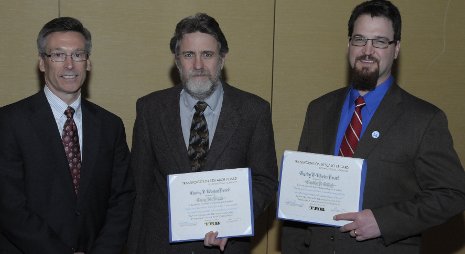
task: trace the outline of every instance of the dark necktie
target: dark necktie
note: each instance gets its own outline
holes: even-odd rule
[[[350,123],[347,128],[339,150],[339,155],[345,157],[352,157],[355,151],[359,141],[362,128],[362,116],[361,111],[362,107],[366,105],[363,97],[359,96],[355,102],[355,110],[352,116]]]
[[[209,134],[206,120],[204,115],[204,111],[208,105],[208,104],[202,101],[198,101],[195,107],[196,112],[195,112],[192,120],[190,134],[188,151],[188,155],[190,159],[191,163],[191,171],[197,171],[202,169],[205,163],[209,147]]]
[[[64,113],[67,117],[64,127],[62,135],[62,142],[64,146],[66,156],[68,160],[69,169],[71,174],[75,193],[78,194],[80,177],[81,161],[81,157],[79,141],[78,133],[76,125],[73,118],[74,110],[72,107],[68,107]]]

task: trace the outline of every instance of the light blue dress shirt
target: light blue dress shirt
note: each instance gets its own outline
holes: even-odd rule
[[[221,111],[224,94],[222,84],[219,84],[213,94],[204,100],[208,105],[204,112],[204,115],[206,119],[209,133],[209,147],[211,146],[218,121]],[[183,89],[180,94],[180,109],[181,125],[184,139],[187,149],[189,145],[189,141],[191,125],[193,116],[195,112],[195,108],[194,107],[199,100],[196,99],[191,96]]]

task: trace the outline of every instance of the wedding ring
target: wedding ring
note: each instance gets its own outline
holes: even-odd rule
[[[358,236],[356,232],[356,230],[353,231],[355,236],[356,238]]]

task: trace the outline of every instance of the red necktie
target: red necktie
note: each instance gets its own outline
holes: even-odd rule
[[[361,111],[362,107],[366,105],[363,97],[359,96],[355,102],[355,110],[352,116],[350,123],[347,128],[345,132],[344,137],[341,143],[339,151],[339,155],[345,157],[352,157],[357,147],[359,141],[362,128],[362,116]]]
[[[72,107],[68,107],[64,113],[67,117],[64,127],[62,135],[62,141],[68,161],[69,168],[72,178],[75,193],[78,194],[80,177],[81,159],[79,140],[77,128],[73,118],[74,110]]]

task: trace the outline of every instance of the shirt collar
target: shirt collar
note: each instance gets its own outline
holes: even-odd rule
[[[363,96],[363,97],[365,101],[366,105],[365,107],[371,112],[377,109],[378,106],[386,93],[392,85],[394,81],[394,79],[392,75],[389,78],[379,85],[372,91],[369,92]],[[351,107],[355,104],[355,100],[360,96],[358,90],[351,88],[350,95],[349,106]]]
[[[44,92],[47,99],[52,109],[55,119],[58,119],[65,115],[64,114],[64,113],[68,106],[71,106],[75,111],[75,115],[80,118],[81,112],[81,94],[79,94],[79,97],[74,102],[69,105],[63,101],[57,96],[45,85],[44,88]]]

